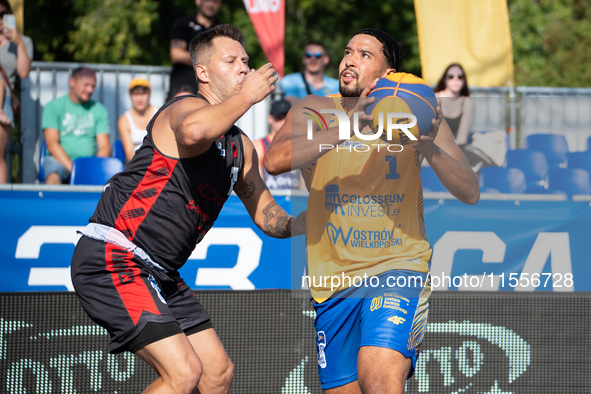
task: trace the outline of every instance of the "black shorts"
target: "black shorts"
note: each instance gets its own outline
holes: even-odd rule
[[[73,255],[71,269],[72,282],[82,306],[91,319],[107,330],[110,335],[109,352],[118,353],[127,350],[134,351],[152,342],[183,332],[189,334],[211,327],[209,314],[203,307],[188,285],[178,277],[174,278],[146,266],[131,253],[113,244],[107,243],[82,236],[77,245]],[[142,333],[147,323],[151,323],[148,328]]]

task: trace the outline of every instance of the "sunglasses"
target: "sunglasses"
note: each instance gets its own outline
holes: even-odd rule
[[[447,77],[447,79],[452,80],[450,79],[454,79],[454,77],[456,77],[460,80],[464,80],[464,75],[450,74],[448,74]]]
[[[319,52],[314,52],[316,53],[310,52],[305,52],[305,56],[306,58],[310,58],[315,57],[313,58],[320,59],[323,55],[323,53]]]

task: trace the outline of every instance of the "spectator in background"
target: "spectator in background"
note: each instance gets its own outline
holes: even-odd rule
[[[132,103],[132,108],[124,113],[119,119],[118,124],[119,134],[125,153],[126,161],[130,161],[134,155],[136,150],[142,145],[143,140],[147,133],[146,128],[148,124],[156,112],[156,108],[150,104],[150,96],[151,86],[148,80],[141,78],[134,78],[129,85],[129,92]]]
[[[174,93],[173,98],[185,95],[196,95],[196,91],[192,86],[186,85],[181,85]]]
[[[310,94],[321,96],[326,96],[330,94],[339,94],[339,81],[324,74],[324,71],[330,60],[322,43],[315,41],[311,41],[305,47],[302,61],[305,67],[303,72],[286,75],[280,82],[281,89],[285,92],[285,96],[292,104],[296,101]]]
[[[297,170],[291,172],[287,172],[276,176],[270,175],[266,170],[262,164],[264,155],[267,149],[277,132],[283,126],[287,114],[292,106],[288,100],[277,100],[271,106],[270,113],[268,116],[268,122],[270,130],[269,134],[265,137],[254,142],[254,144],[259,160],[259,168],[261,176],[270,190],[285,189],[289,189],[293,187],[295,189],[299,188],[300,182],[299,171]]]
[[[2,109],[0,109],[0,125],[6,125],[12,128],[12,119],[7,116],[6,112]],[[3,80],[3,78],[0,78],[0,103],[4,101],[5,95],[5,86],[6,86]]]
[[[446,99],[440,100],[443,115],[450,128],[455,139],[458,145],[468,144],[469,130],[474,106],[473,101],[469,98],[470,94],[466,77],[464,70],[460,64],[455,63],[448,66],[436,86],[435,93],[437,97]]]
[[[0,63],[8,77],[9,81],[3,81],[2,89],[4,98],[3,102],[3,106],[0,110],[0,144],[0,183],[6,183],[8,179],[7,168],[7,164],[5,160],[5,150],[13,129],[12,124],[14,117],[11,105],[11,90],[13,90],[17,76],[23,79],[28,77],[31,67],[31,63],[33,56],[33,47],[32,40],[28,37],[20,34],[15,30],[5,27],[3,21],[3,16],[7,14],[13,14],[10,4],[7,0],[0,0]],[[4,119],[4,115],[11,121],[9,122]]]
[[[99,156],[109,156],[110,150],[108,116],[106,108],[100,103],[90,100],[96,85],[96,75],[94,71],[88,68],[81,67],[74,70],[69,80],[70,92],[66,95],[55,99],[48,103],[43,110],[42,123],[48,153],[45,159],[44,169],[46,184],[58,184],[67,182],[70,176],[73,160],[78,157]]]
[[[189,45],[194,37],[201,32],[211,28],[218,24],[215,18],[222,4],[222,0],[194,0],[198,10],[196,15],[177,18],[173,25],[170,44],[170,55],[173,66],[170,76],[170,88],[167,100],[171,99],[181,85],[190,85],[196,93],[197,89],[197,83],[195,74],[189,52]]]

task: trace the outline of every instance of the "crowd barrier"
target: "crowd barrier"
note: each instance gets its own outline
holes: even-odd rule
[[[526,147],[526,139],[528,135],[539,133],[555,134],[564,135],[567,140],[570,151],[583,151],[587,149],[587,140],[591,135],[591,88],[563,88],[519,87],[515,89],[520,98],[516,103],[519,113],[519,147]]]
[[[480,202],[473,207],[462,204],[447,193],[425,193],[424,207],[427,235],[434,252],[431,264],[431,278],[435,290],[543,292],[591,291],[591,266],[588,255],[588,225],[591,221],[591,196],[574,196],[571,201],[557,195],[483,195]],[[0,291],[59,291],[72,290],[69,271],[71,257],[79,235],[75,232],[86,225],[97,204],[102,187],[66,186],[7,185],[0,187],[0,219],[4,225],[0,229],[0,266],[4,274],[0,278]],[[214,227],[196,248],[180,272],[187,283],[194,289],[202,290],[301,289],[304,271],[304,236],[286,240],[270,238],[255,226],[238,197],[232,194],[226,203]],[[343,245],[364,248],[383,248],[389,235],[381,228],[344,228],[326,225],[327,234],[337,247]],[[375,201],[366,196],[356,196],[356,203],[348,196],[340,196],[340,201],[349,201],[346,214],[367,216],[380,215],[380,210],[371,208]],[[307,197],[275,194],[276,201],[285,209],[294,214],[305,209]]]
[[[546,293],[489,293],[435,292],[432,297],[427,330],[413,378],[407,381],[407,393],[461,393],[564,394],[587,393],[591,384],[589,369],[591,342],[589,335],[591,296],[587,293],[554,294]],[[85,315],[74,294],[65,292],[0,293],[0,390],[10,394],[33,393],[139,393],[157,376],[146,364],[129,353],[113,355],[107,353],[108,334]],[[201,291],[195,292],[210,313],[217,332],[235,366],[235,376],[230,393],[320,394],[317,372],[316,335],[313,326],[315,313],[306,293],[283,290],[263,291]]]

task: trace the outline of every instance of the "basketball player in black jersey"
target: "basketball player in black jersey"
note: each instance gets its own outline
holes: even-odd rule
[[[269,63],[257,70],[249,70],[242,32],[230,25],[219,25],[196,37],[191,44],[190,51],[199,84],[198,95],[181,96],[166,103],[149,123],[143,144],[123,172],[114,176],[105,186],[99,203],[75,250],[72,262],[72,279],[81,304],[92,319],[107,329],[111,337],[109,349],[112,353],[130,351],[148,363],[160,375],[143,393],[227,393],[233,377],[233,366],[214,330],[207,312],[177,272],[213,224],[232,190],[239,196],[256,225],[270,237],[285,238],[305,232],[305,216],[293,218],[277,205],[260,176],[256,152],[252,143],[234,124],[251,106],[262,100],[274,90],[275,71]]]

